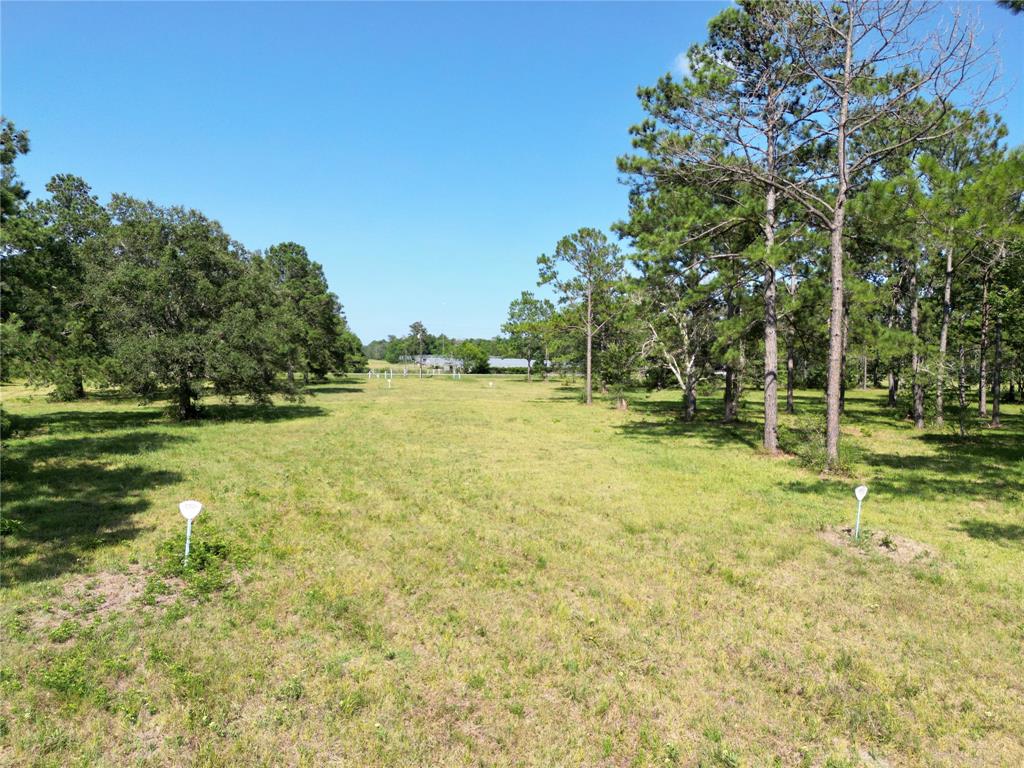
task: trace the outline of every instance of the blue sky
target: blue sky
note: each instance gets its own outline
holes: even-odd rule
[[[637,85],[653,83],[689,45],[702,39],[706,23],[725,3],[590,4],[90,3],[2,3],[2,106],[4,114],[31,133],[32,153],[19,162],[19,173],[36,194],[57,171],[83,176],[104,202],[114,192],[199,208],[251,249],[295,239],[321,264],[363,341],[405,331],[413,320],[458,337],[496,335],[511,299],[536,285],[536,257],[579,226],[606,226],[625,215],[626,189],[619,183],[614,158],[629,150],[628,127],[642,117],[635,98]],[[1024,77],[1024,57],[1012,40],[1024,29],[1024,20],[986,3],[975,5],[989,34],[1003,29],[1004,87]],[[1014,143],[1024,141],[1024,110],[1019,86],[1002,106]]]

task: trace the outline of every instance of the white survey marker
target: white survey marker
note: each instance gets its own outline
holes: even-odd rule
[[[187,566],[189,554],[192,522],[202,510],[203,506],[199,501],[193,500],[187,500],[179,503],[179,510],[182,515],[187,521],[186,537],[184,561]]]
[[[859,539],[859,531],[860,527],[862,502],[868,492],[868,488],[864,485],[859,485],[854,491],[858,504],[854,535],[855,539]]]

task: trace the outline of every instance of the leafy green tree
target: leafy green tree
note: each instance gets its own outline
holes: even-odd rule
[[[828,385],[826,399],[826,456],[829,469],[839,462],[840,413],[847,292],[844,283],[846,264],[846,222],[849,202],[888,160],[905,155],[908,147],[940,138],[957,130],[946,118],[959,93],[972,88],[974,99],[984,99],[986,78],[979,76],[988,52],[980,49],[974,31],[959,18],[931,33],[918,33],[937,6],[912,0],[872,3],[857,0],[841,0],[833,4],[803,3],[771,22],[787,49],[799,52],[794,75],[802,82],[803,101],[813,102],[816,118],[807,125],[808,166],[802,175],[786,179],[781,192],[804,208],[809,218],[830,233],[829,262],[831,293],[829,328]]]
[[[510,304],[508,318],[502,327],[503,332],[508,335],[512,350],[527,360],[527,382],[532,380],[533,362],[540,358],[543,368],[546,361],[546,326],[555,310],[553,305],[548,299],[537,299],[531,292],[523,291],[518,299],[514,299]]]
[[[338,317],[337,339],[333,351],[333,368],[338,373],[347,373],[363,371],[367,364],[367,357],[364,352],[364,347],[356,334],[350,330],[344,317]]]
[[[1018,147],[1004,156],[1000,161],[988,164],[971,189],[968,204],[968,218],[980,247],[978,253],[982,286],[979,351],[979,415],[985,416],[990,344],[994,353],[991,382],[993,399],[992,426],[999,426],[1003,369],[1003,340],[1006,328],[1018,328],[1022,311],[1019,301],[1021,291],[1018,279],[1024,271],[1020,263],[1024,256],[1024,149]]]
[[[321,265],[311,260],[305,248],[293,241],[273,246],[267,250],[265,260],[271,276],[273,293],[278,310],[276,317],[275,329],[287,367],[288,380],[294,384],[294,373],[300,369],[307,380],[310,373],[322,377],[333,367],[333,350],[337,342],[338,318],[342,310],[336,296],[330,292]]]
[[[3,352],[1,374],[5,380],[14,375],[27,374],[25,362],[30,356],[31,330],[26,330],[19,314],[25,306],[34,303],[22,299],[19,294],[28,286],[37,284],[32,273],[43,265],[36,253],[41,247],[42,234],[39,222],[35,217],[26,215],[24,205],[28,192],[17,176],[15,165],[18,157],[28,153],[30,146],[27,132],[18,129],[5,117],[0,117],[0,241],[0,342]]]
[[[652,119],[634,128],[634,146],[646,151],[646,158],[623,158],[619,167],[660,182],[673,178],[687,186],[743,192],[733,205],[709,207],[705,212],[718,211],[723,215],[704,222],[705,230],[687,233],[687,238],[711,237],[745,219],[753,220],[761,235],[740,254],[761,277],[764,363],[763,376],[764,410],[763,448],[771,454],[778,451],[778,274],[786,259],[786,250],[776,245],[784,222],[780,218],[784,180],[792,177],[791,169],[798,163],[803,142],[799,130],[814,113],[815,103],[800,98],[800,88],[806,80],[799,61],[800,51],[787,45],[785,30],[776,20],[794,14],[794,4],[781,0],[769,2],[746,0],[714,17],[709,24],[707,42],[692,47],[687,54],[691,73],[679,83],[667,74],[653,87],[638,90],[642,105]]]
[[[407,340],[406,349],[414,351],[416,355],[418,365],[422,366],[422,360],[425,353],[429,351],[430,334],[423,323],[419,321],[415,321],[410,325]]]
[[[617,410],[626,410],[628,406],[626,395],[629,389],[636,385],[639,375],[643,373],[643,362],[646,356],[644,344],[646,329],[639,313],[639,303],[636,297],[625,290],[615,298],[619,306],[615,307],[615,321],[607,326],[597,338],[595,353],[595,369],[602,392],[610,392],[614,398]]]
[[[976,115],[961,111],[950,115],[949,119],[956,122],[956,130],[941,141],[927,144],[915,163],[915,179],[922,192],[918,196],[919,205],[915,213],[919,223],[919,242],[924,242],[931,256],[936,276],[929,276],[929,282],[942,282],[940,328],[935,364],[936,422],[941,425],[944,420],[944,399],[947,377],[947,351],[955,294],[961,287],[956,279],[961,274],[964,263],[969,265],[979,242],[974,233],[974,212],[968,209],[969,197],[974,182],[989,164],[1002,159],[1003,153],[998,143],[1007,133],[1001,121],[982,111]],[[974,201],[989,206],[990,202]]]
[[[538,258],[541,285],[552,284],[559,294],[558,301],[569,311],[565,314],[571,328],[583,333],[585,345],[585,400],[587,405],[592,404],[593,376],[593,340],[615,319],[615,304],[625,276],[623,255],[617,245],[610,243],[602,231],[591,228],[582,228],[575,233],[560,239],[553,255],[543,255]]]
[[[98,289],[110,351],[109,373],[113,381],[145,397],[155,397],[164,386],[174,393],[174,414],[181,419],[196,418],[205,381],[212,382],[216,392],[231,397],[243,393],[256,403],[268,403],[272,392],[293,394],[294,390],[280,383],[277,374],[282,368],[281,346],[274,330],[277,308],[267,295],[265,275],[253,266],[257,263],[223,231],[220,225],[196,211],[177,207],[166,208],[117,194],[109,207],[112,224],[105,237],[103,280]]]
[[[108,224],[107,214],[83,179],[59,174],[46,185],[51,196],[16,213],[14,217],[31,219],[32,226],[19,227],[23,247],[9,249],[4,260],[4,317],[21,336],[13,343],[25,373],[32,381],[54,385],[52,399],[71,400],[85,397],[85,377],[98,378],[104,351],[99,326],[99,311],[89,289],[96,276],[95,263],[99,239]],[[34,233],[29,243],[24,236],[27,232]]]
[[[468,373],[476,374],[489,373],[489,355],[480,345],[473,341],[465,341],[458,345],[455,355],[456,359],[462,362],[464,370]]]
[[[2,171],[0,178],[0,227],[6,227],[10,218],[16,216],[27,199],[29,193],[17,176],[15,169],[15,163],[18,156],[27,154],[30,149],[30,142],[26,131],[17,129],[13,122],[4,117],[0,117],[0,167]]]

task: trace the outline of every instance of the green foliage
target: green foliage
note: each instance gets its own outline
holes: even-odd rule
[[[456,359],[462,362],[464,370],[468,373],[475,374],[480,374],[489,372],[489,356],[486,350],[473,341],[467,341],[458,345],[455,354]]]
[[[532,375],[533,363],[539,359],[543,369],[546,363],[547,353],[550,346],[554,307],[548,299],[537,299],[531,292],[523,291],[518,299],[513,300],[509,307],[508,320],[502,325],[502,330],[508,337],[512,351],[527,360],[527,371],[528,377]]]
[[[840,447],[839,461],[830,468],[825,445],[825,426],[824,421],[819,414],[802,413],[793,418],[791,422],[781,425],[779,433],[779,445],[781,450],[795,456],[800,465],[810,470],[822,472],[827,469],[839,475],[850,475],[853,466],[860,457],[860,452],[855,445],[845,442]]]
[[[14,168],[14,164],[18,156],[29,153],[30,144],[27,132],[16,128],[13,122],[4,117],[0,117],[0,166],[2,173],[0,180],[0,224],[6,229],[11,218],[17,215],[28,196],[28,191],[18,178]]]
[[[0,439],[6,440],[12,437],[15,432],[15,424],[13,416],[0,405]]]
[[[214,528],[195,522],[193,526],[193,531],[188,562],[184,561],[185,532],[164,540],[157,550],[159,573],[165,577],[177,577],[185,580],[191,593],[197,596],[207,596],[228,586],[233,571],[246,565],[246,556],[237,543],[232,542]]]

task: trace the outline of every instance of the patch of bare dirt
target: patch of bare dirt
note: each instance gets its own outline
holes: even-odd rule
[[[922,543],[900,535],[878,530],[862,530],[859,540],[853,539],[853,529],[849,527],[830,527],[821,532],[821,536],[825,541],[835,546],[843,547],[862,557],[875,554],[885,557],[899,564],[908,564],[914,562],[922,562],[935,559],[937,553]]]
[[[36,612],[31,622],[37,629],[53,629],[67,620],[101,617],[133,608],[150,608],[165,605],[175,600],[184,590],[185,582],[177,577],[160,578],[152,570],[139,565],[132,565],[124,572],[110,571],[77,576],[67,581],[59,595],[53,598],[50,604]],[[146,589],[151,583],[154,588]]]

